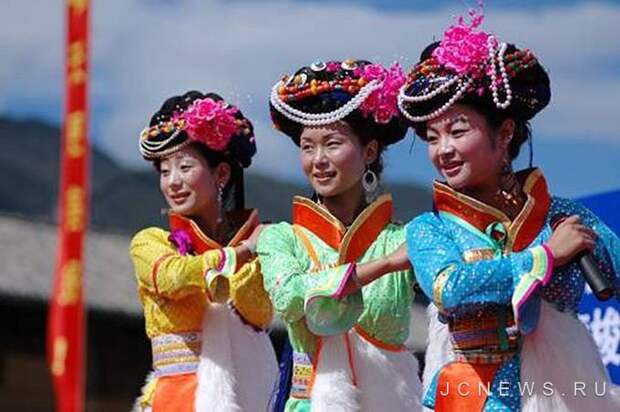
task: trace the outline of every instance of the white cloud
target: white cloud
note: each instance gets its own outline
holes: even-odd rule
[[[278,1],[249,1],[245,2],[201,1],[166,2],[109,0],[93,3],[93,101],[98,110],[93,122],[99,144],[125,163],[137,165],[141,162],[135,146],[138,133],[166,97],[190,89],[216,91],[240,106],[256,125],[259,148],[255,169],[285,175],[299,175],[294,147],[286,138],[271,129],[267,108],[267,98],[271,86],[280,75],[318,58],[362,57],[386,63],[399,59],[409,69],[423,47],[438,36],[459,10],[458,5],[448,11],[385,13],[351,4],[317,5],[306,2]],[[620,63],[620,6],[585,2],[577,6],[556,7],[533,11],[493,10],[488,13],[486,27],[503,38],[533,49],[550,71],[553,85],[553,104],[535,123],[537,135],[612,140],[620,130],[616,104],[620,89],[620,76],[614,66]],[[12,0],[3,6],[4,23],[0,28],[3,45],[3,63],[0,67],[0,109],[8,112],[17,97],[52,99],[60,96],[63,2],[56,0],[42,1],[35,7],[29,2]]]

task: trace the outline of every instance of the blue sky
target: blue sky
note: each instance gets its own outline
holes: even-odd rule
[[[256,125],[259,152],[252,169],[287,179],[302,180],[295,146],[271,128],[266,103],[270,87],[280,76],[316,59],[368,58],[388,65],[397,59],[409,70],[423,47],[435,38],[475,1],[335,0],[208,1],[94,0],[93,7],[92,138],[96,145],[120,162],[133,167],[147,167],[135,149],[138,133],[165,97],[191,89],[217,92],[238,105]],[[555,194],[573,197],[620,188],[620,116],[617,109],[620,90],[620,1],[524,1],[488,1],[485,28],[502,39],[533,49],[550,73],[552,81],[552,104],[533,121],[535,161],[545,171]],[[59,0],[40,2],[34,12],[28,2],[8,0],[3,3],[4,22],[0,29],[3,62],[0,66],[0,114],[20,118],[38,118],[59,124],[62,105],[63,2]],[[411,135],[405,141],[391,148],[387,156],[386,179],[429,184],[435,173],[426,159],[425,143],[418,141],[410,155]]]

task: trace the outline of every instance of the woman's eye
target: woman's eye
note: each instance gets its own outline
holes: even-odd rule
[[[452,129],[452,134],[455,136],[460,136],[467,132],[467,129],[454,129],[453,131]]]
[[[161,169],[160,172],[161,175],[165,177],[169,175],[169,170],[165,169]]]
[[[337,141],[329,141],[327,145],[328,148],[332,148],[339,147],[341,144],[341,142]]]
[[[437,141],[438,140],[436,136],[427,136],[426,139],[427,143],[430,144],[435,144]]]
[[[185,172],[190,170],[193,167],[190,165],[181,165],[180,167],[181,171]]]

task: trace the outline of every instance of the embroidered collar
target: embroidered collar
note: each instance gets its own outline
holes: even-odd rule
[[[228,217],[235,225],[241,225],[239,229],[227,245],[221,245],[216,241],[207,236],[198,226],[194,221],[189,218],[183,216],[172,212],[169,215],[169,226],[172,231],[178,230],[182,230],[187,232],[191,240],[191,245],[195,253],[202,253],[208,250],[217,249],[227,246],[237,246],[239,242],[248,238],[259,223],[258,212],[256,209],[250,209],[231,212],[228,213]]]
[[[391,195],[385,194],[376,199],[373,203],[367,206],[357,217],[348,230],[343,224],[324,207],[304,197],[296,196],[293,201],[293,224],[303,227],[317,236],[328,245],[339,252],[339,262],[354,262],[364,253],[391,220],[393,211]]]
[[[499,222],[506,230],[507,236],[504,251],[519,251],[528,247],[538,234],[546,222],[546,218],[551,202],[551,197],[549,193],[546,181],[540,169],[534,168],[524,170],[517,173],[517,177],[523,182],[523,191],[527,196],[527,200],[522,210],[512,221],[501,211],[453,189],[446,184],[435,180],[433,188],[433,202],[435,210],[455,216],[465,221],[484,234],[490,226]]]

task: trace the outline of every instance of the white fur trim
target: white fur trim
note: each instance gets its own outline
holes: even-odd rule
[[[354,330],[349,333],[354,352],[353,357],[361,406],[361,410],[369,412],[376,411],[421,411],[420,399],[422,387],[418,374],[418,361],[409,351],[395,352],[384,350],[375,346],[358,335]]]
[[[242,412],[235,395],[236,386],[229,328],[229,310],[225,305],[213,303],[207,303],[202,328],[202,346],[197,374],[198,384],[195,400],[195,411],[200,412]]]
[[[248,412],[268,412],[270,399],[277,383],[279,369],[276,356],[268,335],[264,332],[257,332],[242,322],[239,316],[229,311],[229,329],[232,347],[232,356],[235,367],[235,374],[237,385],[237,401],[242,410]]]
[[[427,344],[427,348],[425,354],[425,366],[423,374],[423,385],[425,393],[436,372],[444,365],[454,360],[453,347],[448,329],[448,325],[443,323],[438,320],[438,308],[431,302],[427,308],[427,317],[429,322]],[[424,411],[430,411],[432,410],[424,407]]]
[[[148,390],[151,383],[155,378],[156,380],[156,375],[154,371],[150,371],[145,380],[145,384],[142,387],[140,396],[135,400],[131,410],[131,412],[151,412],[151,406],[142,407],[142,400],[145,395],[145,392]]]
[[[311,395],[311,412],[357,412],[361,411],[359,402],[358,391],[352,383],[352,379],[345,340],[343,335],[323,337],[321,350],[319,356],[316,375]]]
[[[541,312],[537,327],[532,333],[524,336],[521,354],[521,384],[523,388],[526,383],[530,383],[534,389],[531,394],[526,391],[522,396],[522,412],[564,411],[577,412],[620,412],[620,394],[619,387],[611,383],[594,341],[583,324],[570,314],[560,312],[543,300],[541,306]],[[584,391],[587,396],[583,397],[575,389],[575,382],[583,382],[585,386]],[[596,396],[594,382],[598,382],[598,393],[603,393],[603,385],[606,385],[607,396]],[[543,384],[552,383],[553,395],[549,396],[549,390],[545,394]]]
[[[427,345],[427,349],[425,355],[425,367],[423,375],[423,384],[425,389],[429,386],[436,371],[449,362],[454,360],[453,348],[447,323],[446,325],[438,320],[438,311],[436,306],[431,302],[427,308],[427,314],[429,322]]]

